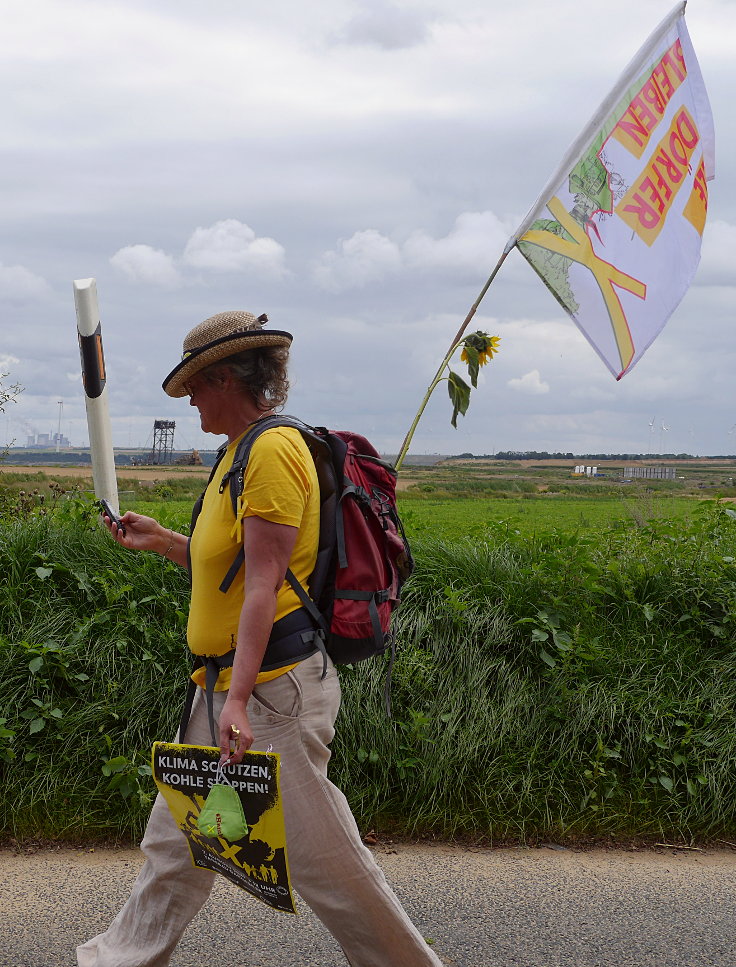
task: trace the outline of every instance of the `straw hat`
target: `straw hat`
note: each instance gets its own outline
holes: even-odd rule
[[[256,318],[253,314],[243,311],[229,311],[214,315],[192,329],[184,339],[182,359],[163,381],[163,389],[170,397],[182,397],[186,395],[184,384],[197,372],[213,363],[243,351],[263,347],[289,347],[293,338],[290,333],[278,330],[265,331],[261,326],[268,321],[265,313]]]

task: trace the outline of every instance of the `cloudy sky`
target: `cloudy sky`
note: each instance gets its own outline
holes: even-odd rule
[[[95,276],[99,293],[114,440],[119,447],[149,443],[154,417],[177,420],[177,447],[214,447],[185,400],[169,400],[160,383],[178,359],[184,333],[208,315],[232,307],[268,313],[271,325],[294,333],[292,394],[287,409],[309,421],[364,431],[384,452],[398,449],[431,376],[511,235],[572,142],[640,44],[672,7],[670,0],[514,0],[324,0],[319,3],[169,0],[2,0],[0,141],[0,369],[26,388],[0,419],[1,435],[24,444],[28,433],[62,430],[76,445],[87,441],[71,281]],[[412,452],[483,453],[504,450],[736,452],[734,391],[736,282],[736,65],[736,1],[690,0],[686,20],[711,100],[716,126],[716,169],[698,277],[663,333],[632,372],[617,383],[517,250],[511,253],[473,322],[503,340],[456,431],[449,426],[450,404],[441,386],[421,421]]]

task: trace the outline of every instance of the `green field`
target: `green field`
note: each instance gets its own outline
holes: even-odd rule
[[[481,538],[508,530],[531,536],[556,532],[575,533],[643,526],[651,522],[668,519],[679,520],[689,519],[703,504],[710,505],[713,501],[702,501],[695,498],[660,495],[633,495],[629,497],[594,496],[583,498],[556,494],[526,498],[476,498],[446,497],[430,499],[416,499],[410,496],[399,496],[399,510],[410,538],[429,536],[450,540],[471,537]],[[185,528],[189,519],[191,500],[154,501],[134,499],[126,507],[161,520],[166,526]]]
[[[691,517],[702,501],[686,497],[646,496],[623,499],[611,497],[576,498],[559,495],[526,499],[450,498],[423,500],[399,499],[400,512],[409,536],[434,536],[452,540],[464,537],[479,537],[499,532],[499,526],[530,536],[560,531],[571,533],[611,528],[622,529],[633,526],[642,526],[652,521],[664,519],[683,519]]]
[[[385,663],[367,662],[341,671],[344,701],[330,768],[364,828],[530,841],[585,835],[734,839],[736,817],[733,793],[736,753],[736,509],[682,487],[613,486],[609,481],[538,482],[512,497],[507,476],[503,496],[467,497],[473,477],[441,472],[401,495],[400,504],[412,542],[417,569],[404,589],[395,627],[398,645],[391,687],[393,718],[384,709]],[[89,496],[33,483],[0,494],[0,660],[5,670],[0,710],[0,837],[136,837],[154,794],[148,765],[151,740],[173,735],[188,662],[185,641],[188,582],[184,571],[156,554],[131,554],[108,538]],[[185,530],[193,495],[171,477],[151,487],[121,487],[121,503]]]
[[[624,467],[606,467],[604,474],[596,478],[574,478],[569,466],[524,464],[507,461],[446,462],[441,465],[409,468],[400,478],[399,507],[410,537],[432,536],[450,540],[516,531],[526,537],[557,532],[580,533],[643,527],[649,523],[669,519],[685,521],[717,498],[736,496],[733,485],[734,461],[713,460],[676,465],[676,479],[622,481]],[[154,481],[119,476],[120,506],[154,516],[167,526],[183,530],[187,527],[192,505],[204,485],[206,477],[180,474],[175,468],[162,467],[160,478]],[[21,502],[27,510],[44,495],[46,505],[61,501],[60,492],[88,492],[92,481],[64,477],[61,468],[55,478],[48,473],[16,473],[9,467],[0,472],[0,495],[4,489],[9,496],[24,493]]]

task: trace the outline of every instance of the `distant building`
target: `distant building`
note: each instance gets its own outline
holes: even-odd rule
[[[67,437],[62,434],[56,433],[40,433],[28,436],[26,448],[50,449],[52,448],[67,449],[71,447],[71,443]]]
[[[673,480],[676,478],[675,467],[669,466],[650,467],[636,466],[625,466],[623,470],[623,475],[625,478],[664,479]]]

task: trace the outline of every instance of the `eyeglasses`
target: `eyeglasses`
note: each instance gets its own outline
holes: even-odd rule
[[[186,393],[190,398],[205,385],[206,381],[204,379],[194,376],[182,385]]]

